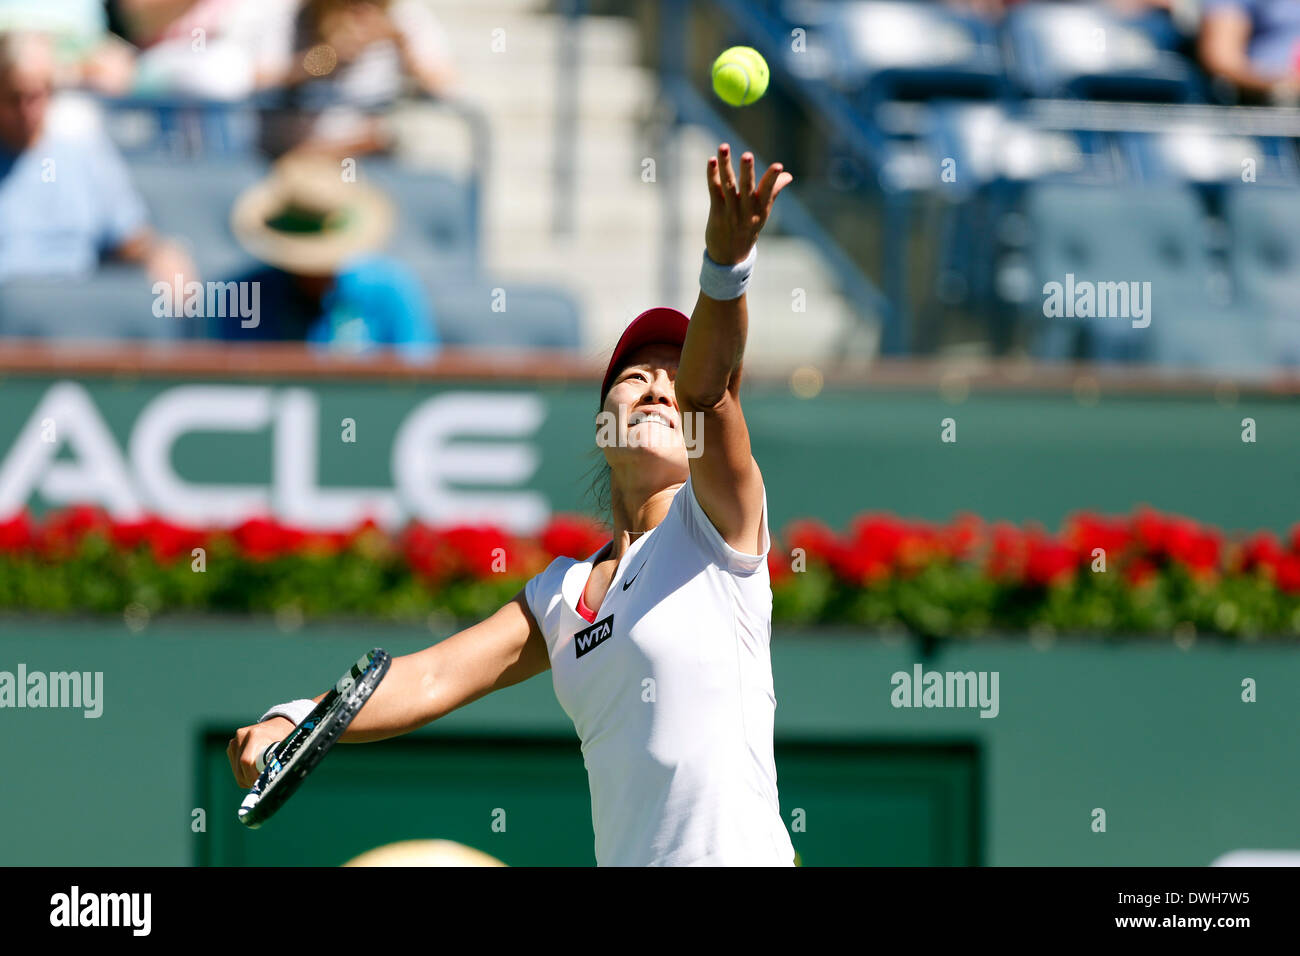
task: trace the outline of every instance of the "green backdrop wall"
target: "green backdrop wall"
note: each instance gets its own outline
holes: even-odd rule
[[[1141,502],[1233,529],[1288,528],[1297,520],[1296,492],[1300,474],[1300,405],[1291,399],[1250,393],[1225,404],[1210,395],[1109,395],[1080,402],[1072,394],[973,392],[951,402],[934,390],[825,390],[812,399],[795,399],[787,388],[756,385],[743,393],[756,456],[764,470],[772,518],[779,528],[793,518],[813,516],[838,524],[865,510],[890,510],[912,518],[943,519],[965,509],[992,519],[1039,520],[1053,527],[1076,508],[1124,513]],[[207,382],[245,392],[177,392],[194,383],[149,379],[59,381],[48,377],[12,375],[0,382],[0,515],[25,503],[39,510],[49,503],[41,488],[47,468],[19,469],[18,452],[41,440],[40,424],[48,417],[58,425],[48,452],[66,463],[81,454],[71,439],[97,418],[121,459],[124,479],[145,507],[158,510],[131,449],[144,409],[164,412],[155,423],[183,406],[209,416],[207,424],[180,432],[168,450],[174,479],[206,489],[222,484],[264,489],[273,485],[275,436],[294,436],[292,448],[310,454],[303,432],[315,443],[314,475],[321,488],[394,489],[394,438],[430,400],[448,400],[436,413],[444,442],[418,442],[412,483],[441,481],[445,488],[494,496],[531,491],[545,509],[571,511],[586,507],[584,475],[593,464],[594,398],[586,386],[381,382],[248,384]],[[234,397],[249,398],[266,420],[241,425],[222,420]],[[480,469],[461,453],[485,451],[518,456]],[[956,442],[941,442],[941,422],[954,419]],[[1254,419],[1256,442],[1242,442],[1242,421]],[[354,422],[355,442],[342,441],[344,419]],[[513,466],[519,475],[494,486],[483,479],[497,480]],[[504,398],[511,406],[483,404]]]
[[[1300,849],[1300,826],[1294,811],[1300,768],[1294,753],[1300,661],[1292,646],[1144,643],[992,641],[946,645],[924,662],[909,640],[777,631],[773,646],[782,813],[805,862],[1147,865],[1202,865],[1233,849]],[[544,675],[478,702],[400,741],[341,748],[278,819],[257,833],[240,833],[234,815],[241,795],[224,768],[224,740],[273,701],[318,693],[362,650],[374,645],[408,653],[444,635],[370,625],[314,624],[288,635],[266,620],[156,620],[138,634],[118,622],[0,620],[0,670],[104,672],[104,710],[96,720],[73,710],[0,708],[0,864],[335,863],[378,843],[414,837],[453,837],[514,863],[590,863],[590,810],[577,741]],[[927,670],[997,672],[1000,712],[990,720],[973,709],[894,708],[890,675],[921,662]],[[1256,681],[1258,701],[1242,702],[1242,681]],[[497,807],[508,815],[504,834],[490,826]],[[1092,829],[1097,808],[1105,811],[1105,833]]]

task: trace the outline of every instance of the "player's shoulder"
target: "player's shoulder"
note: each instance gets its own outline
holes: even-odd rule
[[[567,578],[577,565],[591,566],[594,560],[604,548],[602,544],[602,548],[585,558],[577,558],[566,556],[560,556],[553,559],[546,567],[531,578],[526,587],[530,601],[535,597],[540,598],[547,596],[560,594]]]
[[[529,583],[537,585],[539,589],[546,590],[553,582],[556,588],[568,572],[579,560],[572,557],[562,556],[555,558],[543,569],[534,576]]]
[[[666,522],[674,522],[681,528],[682,532],[707,559],[724,571],[745,576],[766,570],[766,558],[771,545],[767,525],[767,507],[765,489],[762,497],[761,548],[757,554],[746,553],[731,547],[706,513],[696,494],[693,482],[689,478],[675,494]]]
[[[576,607],[577,597],[584,585],[595,554],[584,559],[563,556],[554,558],[547,567],[531,578],[524,587],[524,600],[550,645],[560,618],[556,616],[566,604]]]
[[[586,558],[577,558],[566,556],[561,556],[555,558],[542,573],[545,574],[562,575],[568,572],[569,569],[579,564],[589,564],[593,562],[590,556]]]

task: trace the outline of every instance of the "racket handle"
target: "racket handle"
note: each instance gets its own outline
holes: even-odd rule
[[[274,749],[280,745],[281,741],[277,741],[269,745],[257,758],[255,765],[258,772],[261,773],[266,767],[268,758]]]

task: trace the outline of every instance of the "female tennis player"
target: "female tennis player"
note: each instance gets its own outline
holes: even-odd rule
[[[601,385],[597,438],[609,468],[612,540],[587,560],[557,559],[493,616],[420,652],[394,659],[388,674],[341,740],[370,742],[409,732],[499,688],[511,686],[551,668],[557,699],[575,724],[588,770],[597,865],[793,865],[795,853],[780,814],[773,754],[774,694],[769,652],[771,593],[766,561],[769,542],[764,484],[752,450],[738,395],[748,319],[745,292],[755,257],[755,243],[778,194],[793,178],[775,163],[756,181],[753,155],[742,155],[738,181],[725,143],[706,166],[710,203],[700,293],[692,317],[660,307],[639,315],[620,337]],[[259,723],[239,730],[227,749],[234,774],[243,788],[255,783],[257,756],[305,717],[315,702],[303,700],[271,708]]]

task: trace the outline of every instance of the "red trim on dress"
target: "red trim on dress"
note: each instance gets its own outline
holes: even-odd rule
[[[596,611],[588,607],[585,601],[585,594],[586,586],[590,579],[590,575],[586,582],[584,582],[584,586],[579,598],[576,610],[588,623],[595,623]]]

